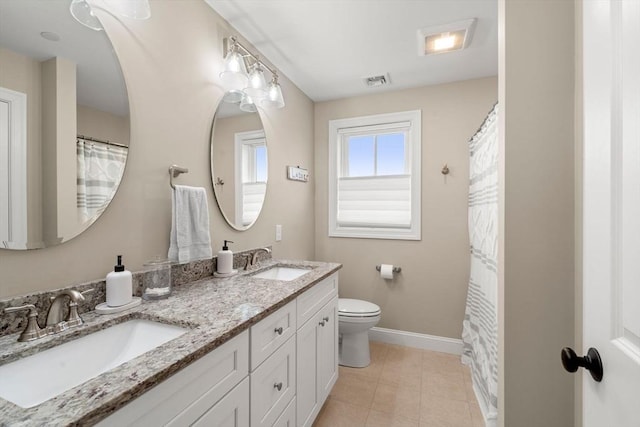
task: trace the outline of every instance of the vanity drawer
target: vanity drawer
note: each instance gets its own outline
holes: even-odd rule
[[[248,374],[249,344],[248,330],[230,340],[159,384],[100,422],[98,426],[145,426],[156,425],[177,426],[190,425],[206,412]]]
[[[251,375],[251,390],[250,395],[251,409],[251,427],[271,427],[289,404],[295,393],[296,388],[295,349],[295,338],[292,337],[277,350],[257,369]]]
[[[294,397],[287,407],[273,425],[272,427],[295,427],[296,423],[296,397]]]
[[[191,426],[196,427],[227,426],[232,427],[245,427],[249,426],[249,378],[247,377],[230,392],[225,396]]]
[[[300,327],[308,320],[333,297],[338,294],[338,274],[334,274],[307,290],[296,299],[297,303],[297,325]]]
[[[296,301],[292,301],[251,327],[251,361],[250,368],[252,372],[279,347],[295,333],[296,329]]]

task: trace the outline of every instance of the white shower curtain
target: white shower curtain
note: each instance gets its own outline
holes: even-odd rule
[[[116,146],[78,138],[77,143],[77,205],[79,222],[83,223],[95,217],[104,210],[113,196],[120,182],[126,160],[128,148]]]
[[[462,362],[471,367],[473,385],[488,426],[496,426],[497,416],[498,377],[497,370],[497,277],[498,203],[498,106],[496,104],[480,128],[469,142],[470,160],[469,210],[468,215],[471,251],[469,287],[462,334],[463,344]]]

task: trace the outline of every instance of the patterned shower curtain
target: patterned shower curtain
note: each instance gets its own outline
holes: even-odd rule
[[[120,182],[125,164],[128,151],[127,147],[121,147],[78,138],[77,143],[77,205],[79,222],[83,223],[95,217],[104,210],[113,196]]]
[[[470,160],[469,210],[468,215],[471,251],[469,288],[463,326],[463,350],[462,361],[471,367],[473,385],[488,426],[496,425],[497,419],[497,400],[498,384],[497,361],[497,289],[498,191],[498,106],[496,104],[480,128],[469,142]]]

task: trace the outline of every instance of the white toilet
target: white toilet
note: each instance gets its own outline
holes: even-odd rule
[[[381,315],[380,307],[373,303],[361,300],[353,299],[340,298],[338,303],[339,315],[339,364],[343,366],[354,367],[367,367],[370,363],[370,354],[368,333],[369,329],[373,327],[379,322]]]

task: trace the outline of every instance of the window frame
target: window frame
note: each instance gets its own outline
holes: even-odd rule
[[[421,240],[421,110],[408,111],[339,119],[329,121],[328,149],[328,237],[365,238],[403,240]],[[397,129],[402,122],[408,124],[407,135],[405,142],[405,147],[410,167],[411,199],[411,223],[409,227],[387,227],[349,226],[339,225],[337,221],[338,187],[338,181],[344,170],[344,150],[340,143],[344,135],[355,134],[365,130],[369,133],[386,133],[390,129]]]
[[[247,181],[250,183],[261,183],[256,180],[256,164],[255,147],[260,146],[266,147],[266,135],[264,130],[253,130],[251,131],[238,132],[234,134],[234,160],[235,164],[234,171],[234,179],[235,183],[234,187],[235,219],[235,224],[241,224],[244,228],[254,223],[247,223],[243,220],[244,216],[243,190],[245,182],[243,178],[245,162],[244,153],[244,148],[249,147],[253,148],[246,160],[250,164],[251,169],[247,171],[254,181]],[[267,171],[266,175],[268,179],[268,152],[265,157]]]

